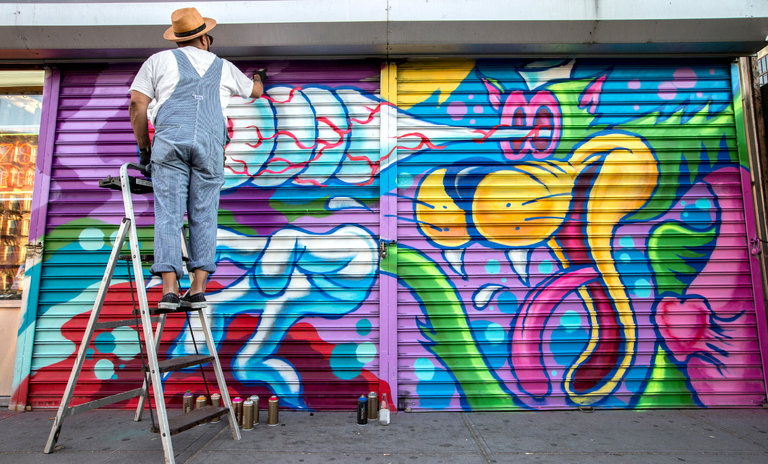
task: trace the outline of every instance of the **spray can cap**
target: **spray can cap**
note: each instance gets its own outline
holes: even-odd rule
[[[238,397],[235,397],[233,400],[233,402],[241,402],[243,401],[242,398]]]
[[[269,400],[272,401],[276,401],[278,400],[277,396],[273,395],[272,395]]]
[[[193,396],[190,390],[187,390],[185,394],[183,395],[188,396]]]

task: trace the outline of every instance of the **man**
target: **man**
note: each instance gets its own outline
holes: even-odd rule
[[[209,34],[217,22],[210,18],[203,18],[195,8],[183,8],[172,12],[172,26],[163,34],[165,39],[176,43],[178,48],[153,54],[142,66],[132,83],[129,111],[133,130],[139,147],[141,165],[150,165],[154,189],[155,220],[154,259],[151,272],[162,276],[163,296],[157,307],[167,311],[177,310],[180,305],[197,309],[207,306],[204,295],[208,275],[216,270],[215,255],[219,192],[223,183],[224,147],[229,140],[223,111],[232,95],[258,99],[263,93],[262,77],[266,77],[262,70],[249,79],[231,63],[218,57],[209,51],[214,39]],[[185,208],[188,216],[190,235],[188,270],[193,274],[192,285],[182,301],[179,296],[178,280],[182,275],[181,230]],[[155,129],[151,149],[147,120],[149,116]]]

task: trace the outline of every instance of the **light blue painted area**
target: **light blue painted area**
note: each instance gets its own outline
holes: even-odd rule
[[[487,262],[485,269],[488,274],[499,274],[501,269],[501,266],[499,261],[494,259],[492,259]]]
[[[79,235],[79,244],[82,249],[86,251],[96,251],[101,249],[105,246],[103,232],[97,228],[84,228]]]
[[[631,259],[630,255],[628,253],[624,252],[623,252],[618,255],[618,256],[621,261],[625,262],[629,262]]]
[[[708,210],[712,208],[712,204],[710,200],[706,198],[700,198],[696,200],[695,205],[698,208],[702,210]]]
[[[556,370],[552,370],[551,373],[552,378],[557,377],[558,373],[558,371]]]
[[[500,343],[504,341],[506,337],[506,334],[504,329],[499,323],[491,322],[485,330],[484,334],[487,341],[493,343]]]
[[[630,236],[624,236],[619,239],[619,245],[624,248],[635,248],[635,246],[634,239]]]
[[[519,304],[517,299],[512,292],[507,291],[499,293],[497,300],[498,306],[500,311],[507,314],[516,314],[519,310]]]
[[[114,367],[113,363],[109,360],[105,359],[101,359],[97,361],[94,367],[94,375],[99,379],[103,380],[112,379],[115,374]]]
[[[435,372],[435,367],[433,363],[430,359],[426,358],[418,358],[414,364],[414,371],[417,378],[423,381],[431,380],[434,376]]]
[[[551,274],[553,270],[554,267],[552,261],[548,260],[543,260],[545,261],[540,262],[538,266],[538,270],[540,274],[547,275]]]
[[[346,380],[351,380],[359,375],[364,364],[359,359],[357,353],[357,345],[350,343],[342,343],[333,348],[330,360],[330,365],[333,372],[337,377]]]
[[[636,279],[632,288],[632,292],[636,295],[642,298],[649,298],[652,292],[652,288],[650,282],[646,279]]]
[[[95,353],[95,350],[92,348],[88,348],[86,351],[86,359],[92,359]]]
[[[365,342],[358,345],[356,350],[356,354],[359,362],[363,364],[367,364],[371,362],[376,358],[377,350],[375,344],[369,342]]]
[[[567,331],[573,331],[578,329],[582,327],[582,316],[576,311],[572,310],[568,310],[560,317],[560,326],[564,328]]]
[[[356,324],[356,330],[358,335],[362,336],[366,336],[371,333],[372,327],[372,322],[368,319],[360,319]]]
[[[400,189],[405,189],[409,188],[413,186],[414,180],[413,174],[405,173],[400,172],[397,176],[397,187]]]
[[[417,394],[419,398],[420,406],[429,409],[443,409],[449,406],[452,398],[456,391],[453,377],[446,371],[442,369],[435,369],[434,375],[431,379],[419,382],[417,385]]]
[[[127,327],[120,327],[113,330],[112,334],[116,344],[114,351],[113,351],[116,356],[122,360],[126,361],[134,359],[139,354],[140,350],[137,333],[133,328]]]

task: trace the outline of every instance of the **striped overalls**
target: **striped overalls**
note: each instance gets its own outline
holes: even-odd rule
[[[223,181],[223,163],[224,147],[227,141],[226,123],[222,114],[219,89],[221,80],[222,60],[217,56],[201,78],[182,50],[176,48],[173,52],[177,62],[180,78],[172,95],[162,105],[155,119],[155,132],[152,143],[151,170],[154,189],[155,227],[154,246],[154,263],[151,268],[151,273],[174,272],[180,279],[183,273],[180,234],[185,210],[187,211],[190,234],[188,270],[200,269],[213,273],[216,268],[215,257],[218,207],[220,191]]]

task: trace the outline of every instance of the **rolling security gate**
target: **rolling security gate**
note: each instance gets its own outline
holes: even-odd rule
[[[360,392],[379,391],[378,225],[379,89],[380,63],[360,62],[282,62],[271,65],[267,96],[254,102],[236,98],[228,109],[228,131],[232,141],[227,149],[226,180],[220,203],[218,242],[219,269],[209,284],[212,327],[232,395],[278,395],[283,406],[321,408],[351,408]],[[122,214],[119,195],[98,187],[98,180],[116,172],[123,162],[136,159],[136,148],[128,116],[128,89],[138,65],[62,68],[44,257],[28,399],[33,407],[57,406],[88,318],[80,315],[90,308]],[[75,404],[120,391],[141,378],[138,343],[132,327],[97,332],[73,400]],[[180,317],[176,326],[167,326],[158,353],[177,357],[194,349]],[[131,301],[125,268],[118,268],[103,314],[124,313]],[[166,396],[176,402],[187,389],[200,394],[204,390],[199,373],[191,369],[166,381]],[[152,247],[152,204],[135,202],[140,241],[144,250]],[[149,281],[149,301],[160,298],[159,280]],[[236,63],[250,74],[254,64]]]
[[[437,60],[382,64],[377,62],[287,62],[271,64],[267,97],[254,102],[235,100],[228,110],[227,180],[220,201],[218,271],[210,283],[212,324],[230,389],[241,395],[277,393],[286,407],[348,409],[361,392],[390,393],[402,408],[483,410],[548,409],[582,407],[629,408],[703,406],[755,406],[765,401],[757,325],[766,321],[761,299],[755,302],[749,242],[753,232],[746,157],[739,140],[741,122],[732,66],[728,62]],[[138,66],[62,68],[45,245],[28,399],[32,406],[57,406],[92,302],[122,210],[118,196],[97,189],[97,182],[137,155],[127,113],[128,87]],[[96,334],[74,403],[121,391],[140,378],[136,332],[126,328]],[[179,357],[193,348],[181,325],[167,327],[159,352]],[[119,270],[104,311],[123,314],[130,301],[125,271]],[[166,380],[167,395],[203,391],[200,376],[194,371]],[[151,249],[152,225],[151,202],[136,205],[141,242]],[[149,299],[159,298],[159,281],[150,282]]]
[[[548,409],[582,407],[627,408],[703,406],[757,406],[765,400],[756,319],[765,317],[761,301],[756,309],[752,283],[747,225],[752,215],[746,158],[739,146],[732,82],[738,82],[729,63],[709,61],[477,61],[411,61],[398,66],[397,174],[398,396],[401,407],[428,409]]]

